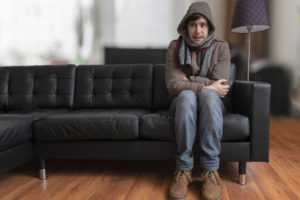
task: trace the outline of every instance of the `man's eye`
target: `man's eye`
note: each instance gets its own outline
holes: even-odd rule
[[[201,27],[206,27],[207,25],[208,24],[202,23],[201,22]]]

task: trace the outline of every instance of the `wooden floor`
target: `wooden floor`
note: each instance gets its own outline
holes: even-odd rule
[[[39,181],[36,167],[36,163],[32,162],[27,163],[7,173],[0,175],[0,200],[41,200],[45,199],[64,200],[70,199],[75,200],[111,200],[113,199],[120,200],[126,199],[131,200],[158,200],[167,199],[167,193],[169,184],[172,179],[173,170],[175,169],[172,161],[139,162],[119,161],[101,161],[91,160],[87,161],[79,160],[55,160],[47,162],[48,173],[48,177],[47,181]],[[300,119],[271,118],[270,127],[270,163],[247,163],[247,185],[238,185],[238,167],[237,163],[221,163],[220,172],[223,182],[223,195],[222,200],[262,200],[260,199],[273,200],[300,199]],[[199,199],[200,183],[198,178],[201,172],[200,168],[196,167],[193,173],[194,182],[189,186],[188,200]]]

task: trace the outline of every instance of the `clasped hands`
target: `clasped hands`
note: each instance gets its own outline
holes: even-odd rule
[[[227,80],[225,79],[221,79],[214,82],[214,83],[208,86],[204,86],[203,89],[211,89],[215,91],[220,97],[225,97],[228,92],[230,87],[227,83]]]

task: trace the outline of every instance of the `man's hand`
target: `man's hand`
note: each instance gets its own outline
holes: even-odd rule
[[[227,80],[225,79],[221,79],[215,82],[211,85],[203,87],[203,89],[210,89],[215,90],[217,94],[221,97],[225,97],[228,92],[230,87],[227,83]]]

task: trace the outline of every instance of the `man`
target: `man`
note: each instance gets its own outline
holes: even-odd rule
[[[175,137],[177,148],[175,160],[177,169],[169,190],[169,199],[173,199],[177,200],[186,198],[188,191],[188,184],[192,181],[191,174],[193,167],[193,155],[192,148],[195,141],[200,145],[200,159],[202,167],[204,171],[202,175],[203,185],[201,191],[201,199],[212,199],[216,200],[221,198],[221,180],[218,173],[220,148],[223,131],[223,114],[225,108],[221,98],[225,96],[229,89],[227,82],[230,72],[230,54],[228,44],[224,41],[215,38],[214,35],[215,28],[212,17],[211,11],[207,3],[203,2],[196,2],[191,5],[179,25],[177,30],[180,36],[178,40],[172,41],[169,46],[166,59],[166,82],[168,90],[170,94],[176,96],[171,106],[171,110],[175,113],[174,119],[175,129]],[[196,141],[196,136],[200,139]]]

